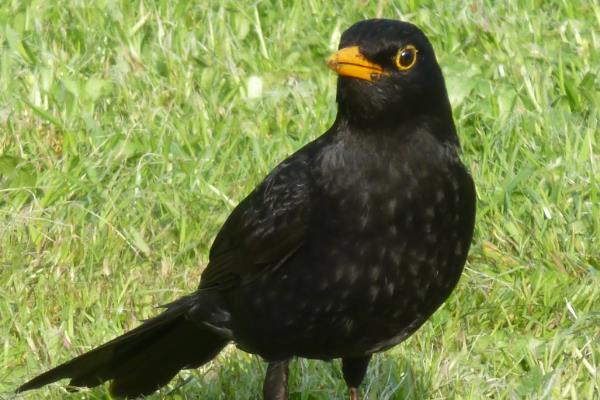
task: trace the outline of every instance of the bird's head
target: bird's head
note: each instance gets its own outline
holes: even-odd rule
[[[343,118],[352,124],[373,127],[380,125],[402,124],[403,121],[432,120],[441,119],[453,126],[450,107],[443,77],[431,44],[422,31],[412,24],[395,20],[373,19],[356,23],[343,33],[339,45],[339,50],[330,57],[327,63],[330,68],[339,74],[337,100],[339,107],[339,118]]]

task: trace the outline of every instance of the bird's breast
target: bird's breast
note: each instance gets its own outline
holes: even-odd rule
[[[385,165],[377,171],[356,171],[351,185],[338,186],[337,196],[331,199],[331,209],[328,215],[318,215],[323,226],[315,236],[316,245],[312,265],[318,265],[323,272],[318,283],[323,293],[317,309],[328,308],[339,310],[339,324],[348,335],[360,334],[366,341],[386,347],[389,341],[399,341],[420,326],[447,297],[455,286],[461,274],[472,235],[474,212],[474,193],[471,178],[461,164],[448,162],[428,163],[404,159]],[[328,253],[318,256],[316,248],[328,248]],[[344,320],[343,314],[352,316]]]
[[[287,264],[273,273],[264,275],[247,290],[253,294],[251,302],[243,305],[254,323],[262,324],[256,336],[272,338],[261,349],[272,351],[278,348],[300,356],[323,358],[377,351],[398,343],[419,327],[449,295],[460,277],[472,234],[474,207],[474,193],[470,177],[460,164],[436,164],[432,167],[419,167],[418,163],[403,160],[374,170],[375,162],[368,168],[347,168],[345,176],[336,172],[331,181],[324,181],[323,193],[312,216],[311,228],[302,247]],[[282,337],[279,348],[272,337]]]
[[[472,221],[471,190],[464,190],[471,180],[461,167],[449,167],[434,169],[416,169],[405,162],[398,166],[390,167],[386,174],[376,174],[352,187],[348,187],[332,204],[328,219],[324,214],[318,217],[322,222],[321,235],[316,234],[320,243],[330,243],[327,261],[331,268],[329,282],[333,284],[344,277],[350,286],[360,279],[367,303],[377,305],[379,296],[383,301],[403,309],[411,306],[410,302],[415,301],[415,307],[426,301],[431,290],[445,292],[455,286],[471,237]],[[392,303],[395,298],[401,303]]]

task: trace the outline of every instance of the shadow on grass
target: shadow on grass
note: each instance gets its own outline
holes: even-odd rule
[[[171,389],[162,391],[158,396],[179,399],[201,398],[206,399],[260,399],[262,395],[262,383],[266,364],[258,357],[235,351],[221,357],[203,371],[195,371],[182,375],[171,385]],[[409,361],[397,355],[386,354],[375,356],[370,364],[367,376],[360,389],[365,399],[418,399],[427,398],[431,382],[429,374],[414,369]],[[314,400],[347,399],[347,391],[341,371],[341,364],[339,360],[325,362],[316,360],[296,359],[290,365],[289,394],[290,400]]]

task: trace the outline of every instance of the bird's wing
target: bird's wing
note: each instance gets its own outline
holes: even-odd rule
[[[298,250],[304,242],[311,213],[311,200],[313,196],[314,184],[311,179],[309,165],[306,154],[298,153],[276,167],[255,190],[236,207],[226,221],[217,236],[210,251],[210,262],[202,274],[199,289],[232,287],[252,280],[257,276],[280,266]]]

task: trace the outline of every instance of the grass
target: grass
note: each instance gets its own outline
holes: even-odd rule
[[[0,398],[14,398],[13,389],[27,378],[123,332],[157,312],[154,308],[196,288],[212,239],[229,212],[277,162],[325,130],[335,117],[335,78],[324,66],[324,60],[337,43],[340,32],[357,20],[378,15],[412,21],[422,27],[433,43],[444,70],[467,163],[477,183],[479,200],[477,230],[466,271],[454,295],[418,333],[401,345],[375,358],[363,388],[368,399],[600,399],[600,78],[600,6],[597,2],[516,0],[501,2],[474,0],[468,3],[424,1],[332,2],[144,1],[4,0],[0,6]],[[183,373],[155,397],[246,399],[259,395],[264,366],[256,357],[229,350],[202,370]],[[291,399],[346,398],[339,363],[296,361],[291,372]],[[22,398],[110,398],[103,387],[70,395],[58,384],[17,397]],[[262,82],[259,92],[248,83]]]

